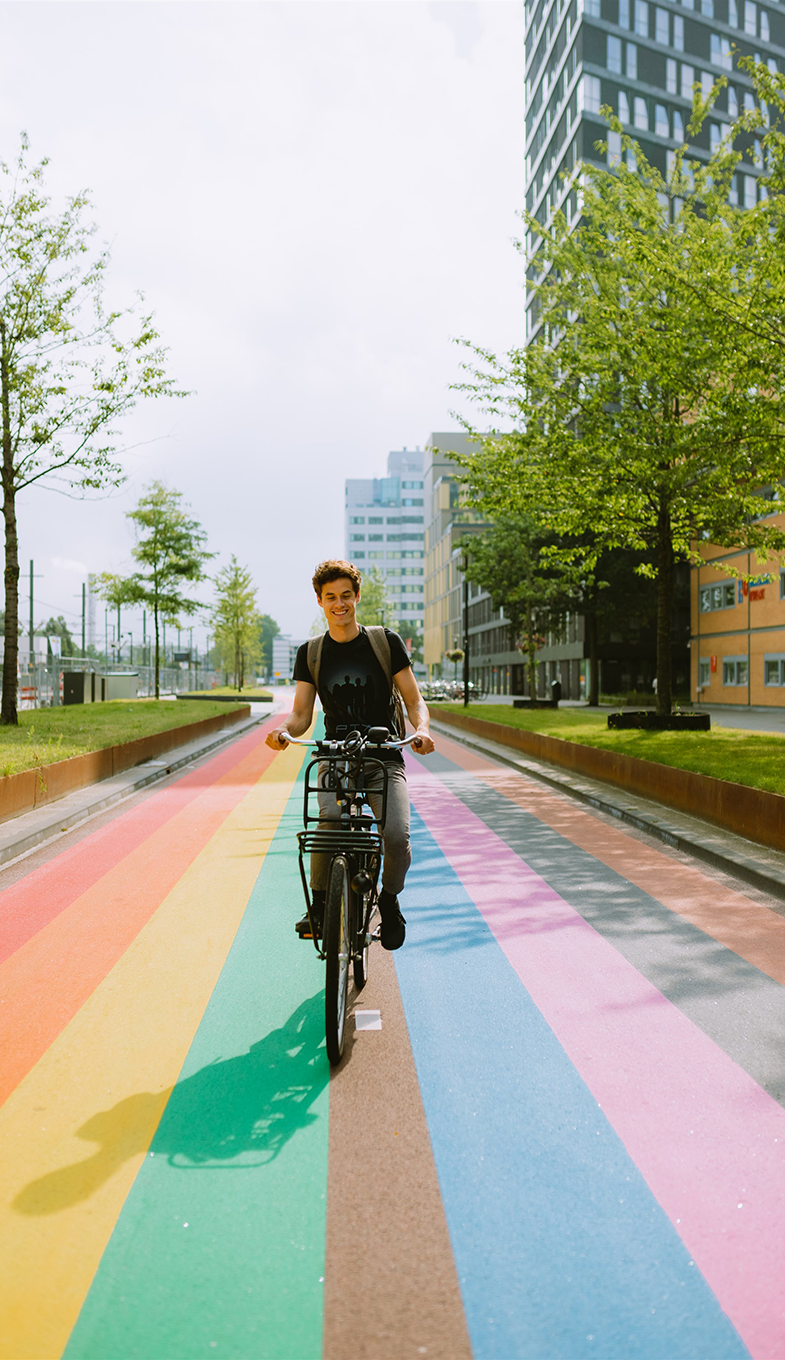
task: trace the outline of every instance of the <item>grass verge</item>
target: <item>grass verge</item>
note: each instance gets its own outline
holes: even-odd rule
[[[775,734],[717,727],[709,732],[675,732],[617,731],[607,729],[607,714],[577,709],[523,711],[504,705],[481,704],[468,707],[470,716],[514,728],[538,733],[647,760],[785,795],[785,738]],[[435,718],[441,710],[462,713],[466,711],[460,703],[430,706]]]
[[[87,705],[77,705],[19,712],[19,727],[0,726],[0,776],[4,776],[182,726],[232,711],[232,706],[222,703],[156,701],[143,698],[139,700],[119,700]]]

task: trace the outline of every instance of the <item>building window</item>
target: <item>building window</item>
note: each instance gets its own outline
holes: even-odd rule
[[[601,104],[601,96],[600,81],[598,77],[588,75],[584,75],[582,79],[583,101],[583,107],[586,111],[593,112],[599,112]]]
[[[612,166],[619,163],[621,159],[621,134],[613,131],[609,131],[607,136],[608,152],[608,165]]]
[[[738,15],[737,0],[728,0],[728,24],[732,27],[738,27]]]
[[[750,0],[745,0],[744,13],[744,32],[751,36],[757,36],[757,20],[756,5]]]
[[[680,16],[674,16],[673,29],[673,47],[679,51],[684,51],[684,19]]]
[[[704,17],[714,18],[714,0],[701,0],[701,12]]]
[[[692,86],[695,78],[695,74],[693,66],[688,64],[682,64],[681,69],[681,93],[683,98],[692,100]]]
[[[683,117],[680,110],[674,110],[673,115],[673,138],[683,143],[684,137]]]
[[[712,33],[710,36],[711,62],[728,70],[732,69],[732,59],[731,48],[729,40],[716,34]]]
[[[629,0],[619,0],[619,6],[618,10],[619,18],[618,20],[619,26],[626,29],[630,29],[630,11]]]
[[[704,688],[710,684],[711,672],[711,667],[710,658],[700,658],[699,662],[698,681],[699,687]]]
[[[584,12],[591,17],[600,17],[600,0],[584,0]]]
[[[423,481],[402,481],[402,488],[406,490],[423,490]]]
[[[785,685],[785,653],[781,654],[769,654],[764,657],[764,684],[768,686],[781,686]]]
[[[745,208],[754,208],[756,204],[757,198],[756,186],[757,182],[753,176],[743,175],[744,187],[744,204]]]
[[[358,560],[362,559],[364,560],[366,555],[365,550],[354,550],[353,555],[354,559]]]
[[[738,115],[738,98],[736,89],[732,86],[728,86],[727,95],[727,104],[729,117],[735,119]]]
[[[383,559],[385,555],[383,551],[374,550],[368,553],[369,559]]]
[[[656,41],[665,46],[669,46],[669,16],[667,11],[657,6],[655,13],[655,33]]]
[[[616,74],[621,74],[622,68],[622,46],[621,39],[611,35],[607,35],[606,64],[609,71]]]
[[[350,517],[350,523],[356,525],[364,525],[366,521],[365,522],[365,517]]]
[[[350,535],[350,542],[358,543],[365,542],[365,534],[354,533]]]
[[[368,524],[380,525],[384,523],[383,517],[379,516],[371,516],[368,520]]]
[[[656,135],[663,137],[669,137],[670,133],[667,110],[662,104],[655,104],[655,129]]]
[[[368,535],[368,542],[382,542],[384,538],[383,534],[379,533],[373,533]]]
[[[624,124],[630,124],[630,119],[629,104],[627,94],[620,90],[618,98],[618,114],[620,121]]]
[[[637,46],[633,43],[626,43],[626,72],[629,79],[637,80]]]
[[[423,507],[423,498],[405,498],[402,502],[403,506],[418,507]]]
[[[735,585],[733,581],[721,583],[700,588],[699,607],[701,613],[732,607],[736,603],[735,596]]]
[[[701,72],[701,95],[704,100],[710,96],[714,85],[714,78],[710,72]]]
[[[769,42],[770,40],[770,31],[769,18],[767,12],[761,8],[760,15],[760,37],[762,41]]]
[[[634,124],[636,129],[648,131],[648,112],[645,98],[640,97],[635,97],[634,104]]]
[[[635,32],[639,35],[648,38],[648,7],[647,0],[635,0]]]
[[[730,686],[746,686],[748,682],[748,659],[744,657],[734,656],[723,658],[723,685]]]

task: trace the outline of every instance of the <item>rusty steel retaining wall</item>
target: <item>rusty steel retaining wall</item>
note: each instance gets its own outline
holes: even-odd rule
[[[96,751],[0,778],[0,822],[52,801],[66,794],[108,778],[200,737],[229,726],[250,715],[250,706],[246,704],[235,710]]]
[[[785,796],[631,756],[515,728],[462,714],[435,709],[434,716],[438,720],[580,774],[613,784],[629,793],[655,800],[667,806],[706,820],[742,836],[779,850],[785,850]]]

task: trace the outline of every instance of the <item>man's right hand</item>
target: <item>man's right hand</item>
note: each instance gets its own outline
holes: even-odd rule
[[[282,726],[273,730],[267,734],[266,741],[266,745],[275,750],[279,751],[284,750],[289,743],[288,740],[289,735],[286,728]]]

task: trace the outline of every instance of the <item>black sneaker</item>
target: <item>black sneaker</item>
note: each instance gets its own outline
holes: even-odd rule
[[[406,922],[400,910],[397,897],[383,890],[379,896],[378,902],[381,919],[380,940],[383,948],[391,952],[399,948],[404,944],[406,933]]]
[[[296,924],[295,929],[301,939],[314,939],[313,929],[315,928],[317,938],[322,938],[325,906],[325,893],[318,896],[313,893],[312,898],[311,918],[313,922],[313,928],[307,912]]]

